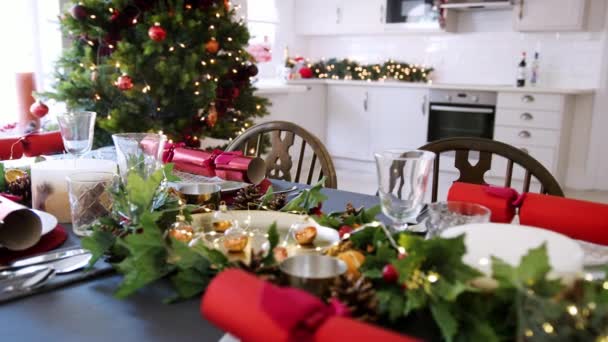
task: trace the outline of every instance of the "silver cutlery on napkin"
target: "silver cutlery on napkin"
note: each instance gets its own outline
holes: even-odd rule
[[[27,277],[9,281],[4,281],[0,282],[0,293],[5,293],[17,291],[29,291],[34,288],[42,285],[56,274],[54,269],[49,267],[41,267]]]
[[[13,270],[0,271],[0,281],[22,277],[26,277],[27,275],[35,273],[45,268],[50,268],[54,270],[56,274],[62,274],[72,272],[86,266],[92,257],[92,253],[86,252],[85,253],[47,262],[42,264],[37,264]]]

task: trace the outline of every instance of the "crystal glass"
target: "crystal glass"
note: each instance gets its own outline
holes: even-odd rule
[[[57,116],[59,126],[64,145],[66,151],[77,158],[91,150],[93,142],[96,112],[81,111],[79,112],[71,112]]]
[[[124,183],[126,183],[128,173],[132,172],[136,172],[145,179],[146,179],[162,166],[162,156],[166,139],[164,135],[149,133],[122,133],[112,135],[113,140],[116,148],[117,161],[121,177]]]
[[[79,172],[71,175],[67,177],[68,192],[70,205],[73,229],[75,234],[80,236],[84,236],[90,234],[89,225],[99,218],[109,214],[112,206],[111,196],[108,190],[115,184],[116,176],[114,173],[104,172]]]
[[[393,230],[398,232],[406,230],[409,222],[415,220],[423,207],[423,202],[427,187],[428,179],[432,169],[435,154],[431,152],[415,150],[411,151],[394,149],[375,154],[380,201],[383,213],[393,221]]]
[[[440,235],[442,231],[448,228],[466,224],[490,222],[491,211],[486,207],[477,204],[465,202],[450,201],[448,202],[441,202],[433,203],[428,205],[428,217],[426,221],[427,233],[427,238],[431,238]]]

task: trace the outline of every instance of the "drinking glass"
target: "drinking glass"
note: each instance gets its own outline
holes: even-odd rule
[[[422,209],[429,176],[433,165],[435,154],[431,152],[416,150],[411,151],[394,149],[375,154],[380,201],[383,213],[393,221],[393,231],[400,232],[406,230],[409,222],[414,221]]]
[[[114,173],[106,172],[79,172],[71,175],[67,177],[68,192],[71,212],[73,230],[76,235],[83,236],[90,234],[89,225],[98,219],[109,214],[112,206],[112,201],[111,196],[108,190],[115,184],[116,176]]]
[[[146,179],[157,170],[159,169],[162,163],[162,156],[166,137],[164,135],[149,133],[122,133],[112,135],[113,140],[116,148],[117,162],[122,180],[126,185],[127,179],[127,175],[131,172],[137,172],[142,178]]]
[[[92,148],[94,132],[96,113],[87,111],[81,111],[77,112],[71,112],[57,116],[59,126],[64,145],[66,151],[77,158],[88,152]]]
[[[433,203],[428,205],[428,217],[426,221],[427,233],[426,237],[431,238],[440,235],[442,231],[448,228],[465,224],[480,223],[485,223],[490,221],[491,210],[486,207],[473,203],[452,201],[442,202]]]

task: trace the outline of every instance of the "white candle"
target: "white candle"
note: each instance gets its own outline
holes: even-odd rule
[[[50,160],[34,164],[31,168],[32,200],[32,208],[42,210],[55,215],[60,223],[71,223],[71,216],[66,177],[75,173],[91,171],[96,172],[117,172],[117,165],[114,161],[93,159],[80,159],[76,160],[71,159],[67,160]]]

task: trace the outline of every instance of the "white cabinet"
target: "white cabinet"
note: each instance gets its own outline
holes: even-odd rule
[[[514,26],[516,31],[572,31],[583,30],[585,27],[585,16],[587,0],[519,0],[514,11]]]
[[[345,0],[340,4],[339,33],[356,34],[366,34],[383,32],[386,19],[386,0],[367,0],[345,1]]]
[[[374,119],[369,110],[369,93],[367,87],[357,86],[329,85],[327,97],[327,147],[330,153],[334,157],[339,157],[362,160],[372,160],[370,123]]]
[[[295,3],[295,30],[297,35],[325,35],[338,33],[340,23],[343,19],[343,10],[341,6],[341,1],[337,0],[296,0]]]
[[[394,88],[384,87],[375,87],[370,90],[369,107],[374,116],[370,126],[372,134],[372,151],[379,151],[391,148],[416,149],[425,144],[427,140],[428,120],[427,106],[428,90],[422,89],[399,87]]]

